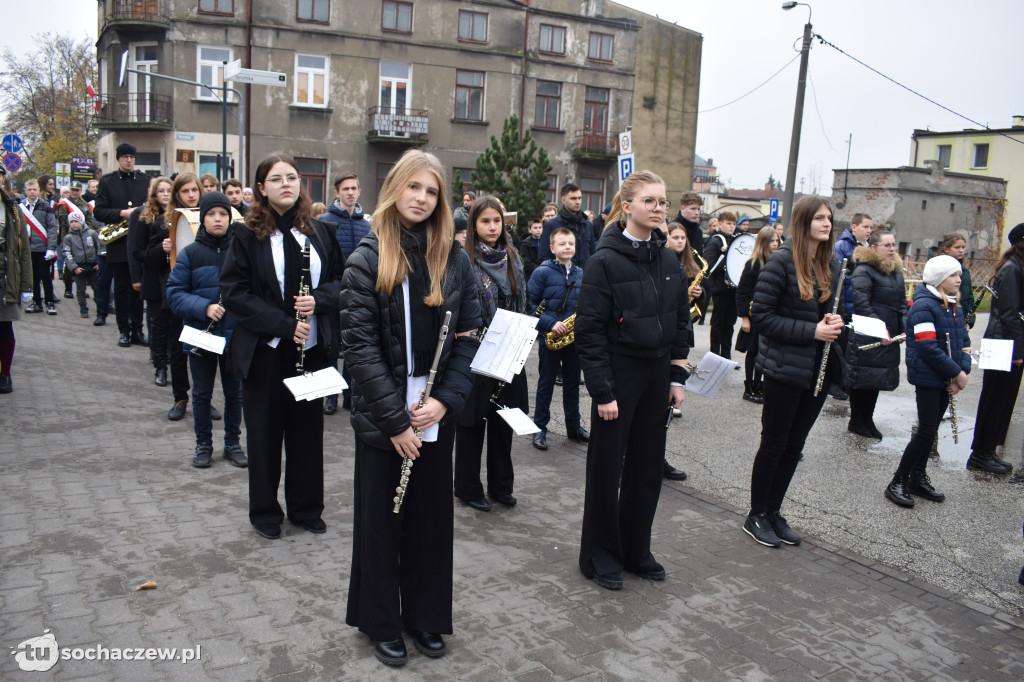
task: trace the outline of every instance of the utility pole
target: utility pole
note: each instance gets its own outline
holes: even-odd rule
[[[801,133],[807,75],[809,52],[812,36],[811,11],[810,4],[795,2],[786,2],[781,6],[785,11],[800,5],[807,6],[809,11],[808,21],[804,27],[798,83],[795,106],[788,166],[784,193],[782,223],[790,227],[792,211]]]

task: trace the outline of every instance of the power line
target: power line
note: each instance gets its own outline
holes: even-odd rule
[[[743,99],[757,91],[777,76],[801,56],[798,54],[764,81],[746,93],[722,105],[708,109],[696,111],[688,111],[672,107],[667,103],[655,99],[655,103],[661,104],[671,111],[686,114],[698,114],[709,113],[729,106]]]
[[[922,94],[874,68],[846,52],[837,46],[826,40],[819,34],[814,34],[813,37],[818,39],[820,43],[830,47],[876,74],[898,86],[936,106],[983,129],[1002,136],[1019,143],[1024,144],[1024,140],[1018,139],[1005,133],[992,130],[989,126],[974,120]]]
[[[811,87],[812,96],[823,135],[824,136],[829,147],[835,152],[841,152],[840,149],[835,148],[827,134],[816,96],[816,91],[810,74],[808,74],[808,81]]]

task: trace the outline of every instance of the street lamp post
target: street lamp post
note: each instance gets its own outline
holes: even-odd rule
[[[782,9],[789,10],[799,5],[807,6],[809,12],[808,21],[804,27],[798,83],[795,106],[790,150],[784,194],[782,223],[790,226],[796,178],[807,75],[809,52],[812,36],[811,9],[810,4],[790,1],[782,3]]]

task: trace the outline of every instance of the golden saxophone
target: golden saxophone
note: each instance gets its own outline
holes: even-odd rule
[[[699,287],[709,268],[707,261],[698,253],[696,249],[691,249],[693,255],[699,262],[703,264],[700,271],[695,277],[693,281],[688,288],[688,294],[691,305],[690,312],[691,320],[695,320],[700,317],[701,313],[699,306],[694,299],[693,290],[697,287]]]
[[[545,345],[548,349],[554,351],[561,350],[574,343],[574,325],[576,314],[575,312],[563,321],[567,328],[567,332],[562,335],[558,335],[555,331],[545,333]]]
[[[129,230],[129,219],[124,219],[116,223],[106,225],[99,230],[98,237],[101,242],[108,245],[113,242],[127,235]]]

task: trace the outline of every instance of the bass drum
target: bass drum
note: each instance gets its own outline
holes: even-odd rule
[[[745,264],[752,254],[756,238],[753,234],[741,234],[734,239],[727,252],[725,260],[725,276],[726,282],[730,287],[737,288]]]

